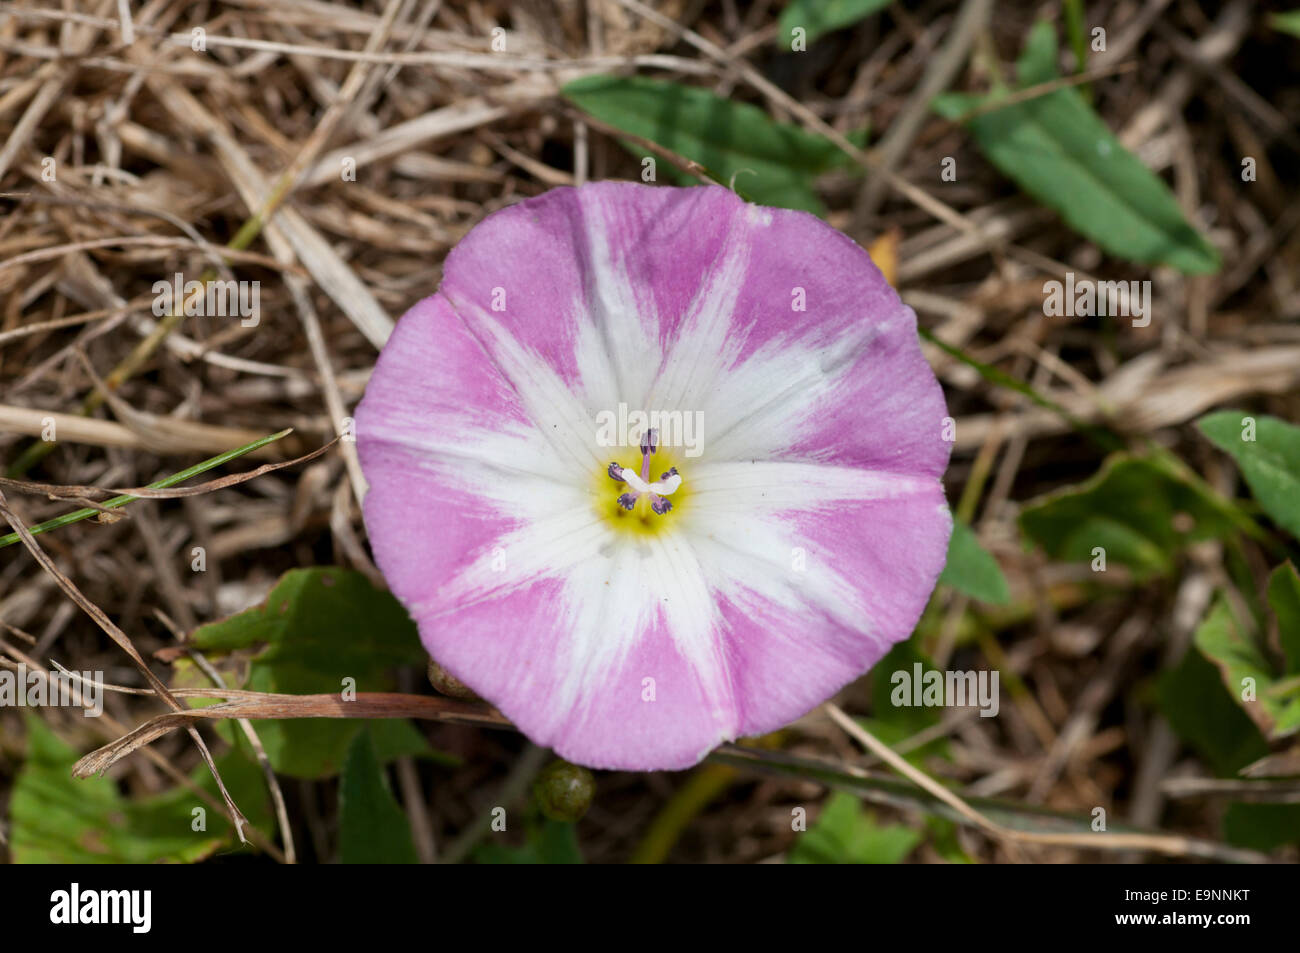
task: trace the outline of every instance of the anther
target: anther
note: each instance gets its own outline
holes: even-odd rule
[[[640,445],[640,450],[643,455],[648,455],[656,453],[658,435],[656,429],[649,429],[642,437]]]

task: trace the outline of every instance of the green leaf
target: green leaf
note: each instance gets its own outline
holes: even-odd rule
[[[920,664],[923,670],[933,669],[933,663],[919,648],[919,637],[914,633],[910,638],[893,646],[890,650],[871,670],[868,676],[872,703],[872,717],[859,719],[869,732],[892,747],[937,724],[941,719],[941,711],[933,707],[909,705],[894,705],[892,698],[895,688],[892,678],[895,672],[903,671],[913,676],[916,664]],[[919,767],[929,757],[948,757],[947,739],[938,737],[917,748],[904,753],[905,758]]]
[[[1063,0],[1063,16],[1068,45],[1075,58],[1075,75],[1081,75],[1087,71],[1089,48],[1085,19],[1085,12],[1082,0]],[[1085,99],[1089,101],[1088,86],[1079,87]]]
[[[1234,845],[1262,851],[1268,851],[1300,840],[1300,804],[1235,802],[1228,805],[1223,821],[1224,838]]]
[[[642,77],[589,76],[572,81],[563,88],[563,94],[578,107],[603,122],[660,145],[705,167],[717,181],[725,184],[734,181],[737,192],[758,204],[791,208],[822,214],[826,210],[810,186],[816,176],[848,161],[842,151],[828,140],[790,125],[775,122],[756,106],[724,99],[706,89]],[[676,181],[690,184],[693,179],[663,161],[658,166]],[[644,151],[628,144],[629,151],[640,156]]]
[[[981,547],[974,532],[962,522],[954,521],[945,568],[939,578],[939,582],[947,584],[976,599],[993,604],[1006,604],[1010,599],[1010,592],[1005,578],[995,558]]]
[[[891,696],[895,689],[893,678],[894,672],[903,671],[911,675],[916,664],[920,664],[924,670],[934,667],[932,661],[919,647],[919,638],[914,632],[907,640],[897,643],[873,666],[868,674],[873,715],[876,722],[894,724],[909,733],[915,733],[940,722],[939,712],[932,708],[924,706],[897,706],[892,703]]]
[[[907,724],[906,718],[883,718],[877,717],[855,719],[870,733],[890,747],[896,747],[924,730],[929,724]],[[908,761],[918,767],[923,767],[926,760],[933,757],[950,758],[947,740],[940,736],[904,752],[898,752]],[[937,709],[922,707],[890,708],[890,712],[922,712],[935,714],[933,718],[926,721],[938,722]]]
[[[829,796],[815,824],[802,834],[788,854],[788,863],[852,864],[900,864],[922,840],[922,832],[900,825],[879,825],[854,795],[836,791]]]
[[[369,730],[357,731],[348,751],[341,775],[339,791],[339,827],[340,861],[346,864],[357,863],[410,864],[419,863],[408,820],[389,789],[383,766],[377,757]]]
[[[394,687],[390,671],[401,665],[423,666],[425,658],[414,623],[392,595],[376,588],[362,574],[337,568],[291,570],[280,579],[263,604],[224,620],[199,627],[192,635],[192,642],[224,673],[228,687],[291,694],[343,693],[346,679],[353,679],[356,692],[387,691]],[[349,745],[364,722],[359,719],[316,719],[262,721],[257,729],[275,771],[299,778],[317,778],[337,774]],[[381,761],[404,755],[430,755],[423,736],[404,720],[384,720],[372,724],[372,739]],[[184,659],[176,664],[176,684],[209,685],[193,664]],[[191,700],[193,706],[214,703],[212,699]]]
[[[999,88],[986,95],[946,94],[935,99],[931,106],[945,118],[965,122],[987,159],[1039,201],[1057,211],[1070,226],[1113,255],[1140,263],[1164,263],[1190,274],[1213,273],[1220,267],[1220,257],[1211,244],[1187,222],[1173,194],[1163,181],[1121,145],[1076,89],[1067,87],[991,110],[1009,91]],[[1020,90],[1059,78],[1055,29],[1042,21],[1032,31],[1017,67]]]
[[[1270,18],[1269,22],[1274,29],[1300,37],[1300,10],[1273,14]]]
[[[792,0],[782,12],[780,19],[780,31],[784,50],[791,51],[793,43],[793,29],[802,27],[806,32],[804,39],[810,44],[826,33],[851,25],[889,5],[890,0]]]
[[[1158,707],[1176,734],[1200,753],[1220,776],[1232,776],[1248,764],[1266,755],[1270,749],[1256,726],[1229,694],[1216,668],[1199,651],[1188,651],[1177,666],[1162,673],[1155,688]]]
[[[585,862],[576,836],[576,824],[548,819],[544,819],[539,823],[530,826],[526,843],[518,847],[488,841],[474,849],[473,856],[475,862],[481,864],[581,864]]]
[[[942,817],[929,816],[925,820],[925,825],[930,835],[929,843],[946,862],[954,864],[973,864],[977,861],[965,852],[957,836],[958,826],[955,822]]]
[[[1162,674],[1157,687],[1158,705],[1176,734],[1197,749],[1219,776],[1234,777],[1245,766],[1268,754],[1269,747],[1257,727],[1235,702],[1225,687],[1218,670],[1198,651],[1188,651],[1177,667]],[[1300,829],[1300,805],[1235,802],[1228,805],[1223,818],[1224,839],[1235,845],[1266,851],[1296,840]]]
[[[1295,537],[1300,538],[1300,428],[1272,416],[1262,415],[1257,417],[1230,410],[1207,415],[1197,420],[1197,426],[1214,445],[1233,457],[1259,503],[1275,522]]]
[[[1266,736],[1276,739],[1300,731],[1300,698],[1281,695],[1274,691],[1276,679],[1273,666],[1259,644],[1233,614],[1226,599],[1220,595],[1194,635],[1196,647],[1219,668],[1226,688]]]
[[[116,783],[102,776],[77,781],[70,773],[80,754],[57,737],[41,719],[28,713],[26,719],[26,756],[15,783],[10,804],[11,852],[15,863],[74,863],[78,864],[193,863],[236,841],[233,829],[218,811],[183,787],[149,799],[129,800],[119,793]],[[270,821],[264,782],[257,766],[237,750],[217,759],[218,768],[232,796],[253,825],[265,829]],[[193,776],[206,791],[215,792],[215,783],[204,765]],[[199,817],[207,830],[193,830]]]
[[[1190,542],[1229,535],[1238,525],[1236,515],[1229,506],[1207,493],[1194,477],[1165,456],[1138,457],[1126,454],[1116,454],[1107,459],[1099,473],[1086,482],[1025,505],[1018,522],[1028,539],[1039,544],[1055,560],[1093,563],[1098,546],[1104,550],[1107,568],[1114,562],[1129,567],[1139,579],[1171,573],[1174,555]]]
[[[1278,623],[1279,643],[1285,658],[1285,674],[1290,675],[1300,674],[1300,577],[1292,564],[1285,563],[1274,570],[1270,576],[1268,588],[1268,600]]]

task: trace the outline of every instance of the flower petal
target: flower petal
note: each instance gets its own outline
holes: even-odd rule
[[[761,462],[708,464],[697,468],[688,532],[720,607],[721,634],[729,660],[738,734],[764,733],[799,717],[871,667],[915,626],[945,561],[951,522],[941,485],[936,479],[804,464]]]
[[[651,540],[652,558],[611,540],[579,534],[551,542],[563,572],[538,571],[537,565],[504,572],[496,586],[484,571],[474,574],[483,587],[481,598],[459,600],[449,612],[420,607],[414,613],[424,640],[439,662],[501,708],[530,738],[570,760],[600,768],[637,770],[688,767],[723,739],[735,736],[734,705],[715,633],[716,610],[689,546],[671,534]]]
[[[738,199],[723,189],[669,189],[609,182],[576,189],[562,188],[494,213],[472,230],[448,256],[440,289],[512,380],[513,363],[499,353],[514,344],[544,360],[572,390],[581,393],[592,410],[642,401],[659,367],[664,339],[671,334],[671,320],[693,296],[700,282],[700,266],[717,258],[731,219],[718,210],[734,210]]]
[[[485,356],[478,342],[440,296],[419,302],[396,324],[391,344],[383,350],[356,415],[358,450],[370,487],[363,510],[375,557],[394,592],[408,605],[437,602],[441,586],[467,566],[491,557],[496,542],[536,513],[590,513],[583,490],[590,459],[574,462],[573,447],[590,458],[585,438],[553,426],[542,429],[534,424],[516,390]]]
[[[731,230],[694,303],[672,332],[673,343],[648,401],[649,405],[702,412],[710,459],[747,459],[775,455],[915,473],[942,474],[951,448],[942,438],[946,410],[940,388],[917,344],[915,315],[901,301],[860,246],[807,212],[750,207],[732,196]]]

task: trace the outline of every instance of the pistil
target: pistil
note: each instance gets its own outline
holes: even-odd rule
[[[650,482],[651,458],[657,451],[658,434],[656,430],[650,429],[643,436],[640,443],[642,461],[639,474],[629,468],[625,468],[616,462],[611,462],[607,469],[609,477],[617,483],[625,483],[630,489],[618,496],[618,503],[624,510],[632,511],[641,497],[646,496],[655,515],[664,515],[672,510],[672,502],[666,498],[680,487],[682,479],[675,466],[664,472],[656,482]]]

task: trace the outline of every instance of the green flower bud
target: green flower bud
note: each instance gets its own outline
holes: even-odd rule
[[[594,777],[588,769],[562,760],[554,760],[539,773],[534,785],[534,794],[543,813],[550,819],[574,823],[585,815],[593,800],[595,789]]]
[[[445,695],[464,700],[480,700],[475,692],[454,676],[441,667],[434,659],[430,658],[428,668],[428,677],[431,684],[436,690]]]

